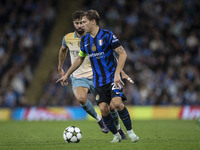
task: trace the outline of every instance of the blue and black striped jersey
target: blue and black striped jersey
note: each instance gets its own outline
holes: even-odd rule
[[[103,29],[100,28],[97,34],[94,38],[89,34],[87,34],[81,38],[81,49],[79,53],[80,57],[86,57],[84,56],[88,55],[90,60],[93,71],[94,87],[99,87],[114,81],[114,76],[117,64],[117,60],[115,58],[114,53],[114,49],[122,45],[120,43],[117,38],[111,31]]]

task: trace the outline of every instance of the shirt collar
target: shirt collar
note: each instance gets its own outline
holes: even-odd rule
[[[81,39],[81,37],[78,37],[76,31],[74,33],[74,38],[78,38]]]

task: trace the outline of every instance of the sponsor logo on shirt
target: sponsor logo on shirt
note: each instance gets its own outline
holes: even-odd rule
[[[113,38],[112,43],[114,43],[118,41],[117,37],[114,35],[113,34]]]
[[[96,59],[100,59],[105,57],[104,52],[99,52],[97,53],[92,53],[87,56],[92,57],[96,57]]]

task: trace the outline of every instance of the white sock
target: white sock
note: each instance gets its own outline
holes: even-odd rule
[[[97,114],[96,121],[99,122],[102,118],[102,117]]]
[[[117,130],[121,129],[120,128],[120,124],[116,125]]]

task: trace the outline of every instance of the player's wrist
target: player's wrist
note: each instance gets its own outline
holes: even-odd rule
[[[65,76],[67,78],[69,78],[70,74],[66,73]]]
[[[115,70],[117,71],[115,71],[115,76],[118,75],[120,75],[120,71]]]
[[[62,71],[62,67],[58,67],[58,72],[61,72]]]

